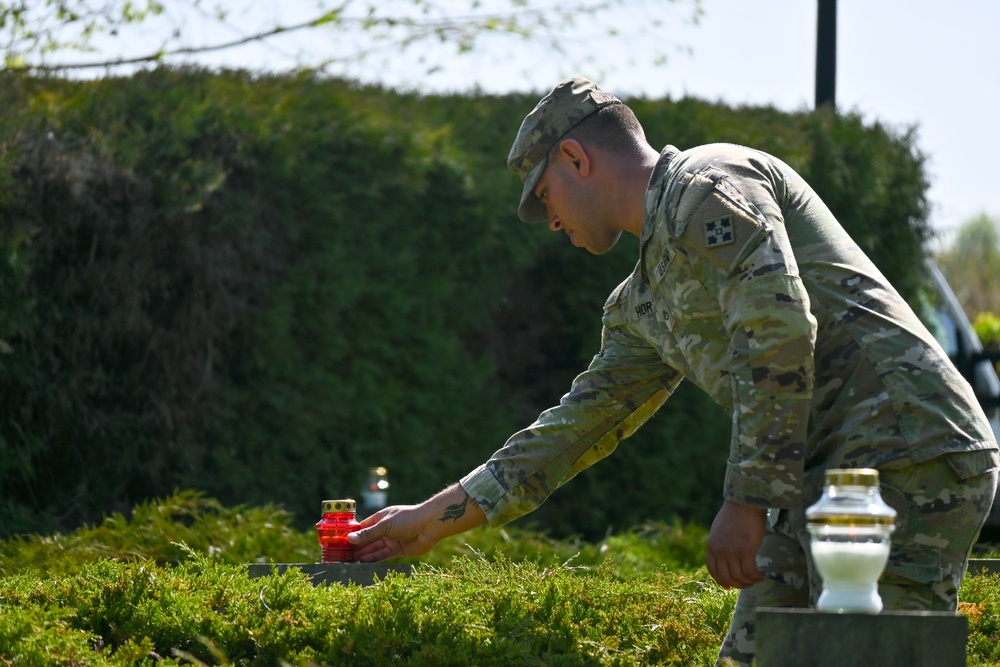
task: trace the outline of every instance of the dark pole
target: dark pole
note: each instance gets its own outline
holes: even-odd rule
[[[815,105],[817,109],[824,106],[835,107],[836,89],[836,42],[837,20],[837,0],[818,0],[816,71]]]

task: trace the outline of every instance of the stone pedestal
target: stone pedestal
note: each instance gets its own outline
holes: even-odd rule
[[[763,608],[756,611],[756,667],[864,667],[896,665],[908,667],[964,667],[966,663],[967,617],[948,612],[918,612],[884,611],[880,614],[826,613],[810,609]]]
[[[381,563],[341,563],[331,564],[309,563],[279,563],[275,564],[252,564],[248,566],[248,573],[251,578],[267,576],[273,573],[282,573],[289,568],[297,568],[304,572],[312,581],[314,585],[323,584],[356,584],[364,586],[375,584],[376,578],[380,580],[390,573],[398,573],[408,577],[412,571],[412,565]]]

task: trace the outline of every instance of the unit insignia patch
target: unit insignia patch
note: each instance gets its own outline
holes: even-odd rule
[[[710,220],[705,222],[705,245],[709,248],[717,247],[729,244],[734,241],[734,233],[732,221],[729,215],[721,218]]]

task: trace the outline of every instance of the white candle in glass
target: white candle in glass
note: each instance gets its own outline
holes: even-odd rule
[[[888,541],[858,542],[813,540],[811,546],[814,563],[823,581],[823,591],[817,603],[817,609],[821,611],[852,611],[876,613],[882,610],[882,604],[877,587],[878,580],[888,560],[890,547]]]
[[[812,561],[823,582],[823,590],[817,602],[817,609],[822,611],[879,613],[883,606],[878,591],[878,580],[889,559],[890,537],[895,527],[896,511],[881,499],[878,470],[870,468],[834,468],[826,470],[823,491],[817,502],[806,509]]]

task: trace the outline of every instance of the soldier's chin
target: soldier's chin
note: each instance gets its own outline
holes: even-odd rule
[[[611,238],[602,240],[601,245],[596,245],[592,243],[584,246],[577,246],[579,247],[583,247],[592,254],[597,255],[602,255],[608,252],[614,248],[620,238],[621,234],[617,233]],[[577,245],[574,239],[573,244]]]

